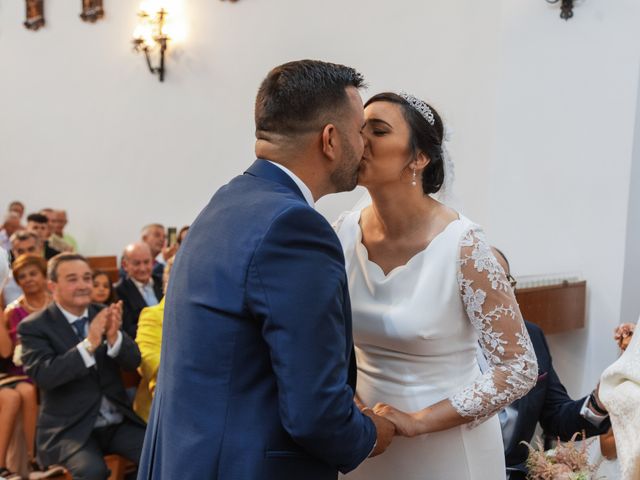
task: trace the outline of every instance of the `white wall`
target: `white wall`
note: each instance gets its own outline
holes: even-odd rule
[[[363,72],[371,85],[364,97],[384,89],[407,90],[430,100],[455,129],[452,151],[457,164],[458,192],[466,215],[485,225],[491,239],[509,254],[515,274],[581,271],[590,284],[588,329],[550,339],[558,368],[574,394],[586,390],[616,353],[609,335],[620,316],[625,240],[638,69],[640,3],[632,0],[580,2],[571,22],[560,21],[557,9],[540,0],[524,2],[458,0],[355,1],[241,0],[237,3],[203,0],[185,2],[189,33],[183,44],[170,46],[167,79],[162,85],[148,73],[142,57],[131,52],[130,39],[135,23],[136,2],[106,2],[107,18],[93,26],[78,19],[79,2],[46,0],[47,27],[35,33],[23,29],[24,3],[0,2],[0,159],[3,176],[17,180],[1,183],[0,207],[16,197],[25,201],[30,211],[46,206],[68,208],[71,221],[69,228],[87,254],[112,254],[137,236],[140,225],[154,221],[177,226],[190,222],[213,192],[253,161],[253,98],[260,82],[270,67],[297,58],[318,58],[349,64]],[[330,218],[351,205],[361,194],[357,192],[320,201],[319,207]]]
[[[578,3],[573,20],[566,22],[557,18],[558,9],[538,0],[529,2],[503,2],[500,49],[501,53],[496,127],[493,133],[496,143],[496,154],[491,164],[491,184],[488,190],[490,219],[486,222],[492,235],[512,258],[513,270],[518,274],[540,274],[558,272],[580,272],[588,282],[588,326],[583,331],[549,337],[559,373],[572,393],[577,394],[595,386],[603,367],[615,357],[616,349],[611,339],[614,327],[620,320],[620,312],[633,139],[640,54],[640,3],[632,0],[612,2],[590,0]]]
[[[0,159],[14,172],[33,172],[28,190],[18,182],[4,185],[3,201],[21,197],[32,211],[48,205],[68,208],[71,221],[69,228],[87,253],[116,253],[138,234],[139,226],[152,221],[178,225],[190,222],[217,188],[250,164],[253,159],[253,102],[257,87],[272,66],[297,58],[320,58],[353,65],[364,73],[371,86],[365,96],[383,89],[404,89],[432,99],[453,122],[464,143],[458,144],[459,158],[490,157],[483,132],[475,127],[476,112],[493,108],[493,88],[499,4],[494,1],[480,8],[476,2],[417,1],[402,10],[389,1],[347,2],[333,0],[317,3],[286,0],[224,2],[207,0],[187,1],[188,39],[169,54],[167,79],[162,85],[146,71],[143,58],[131,52],[130,37],[135,25],[137,2],[106,2],[107,18],[93,26],[79,21],[76,1],[46,0],[47,27],[35,33],[22,28],[23,2],[3,2],[0,6],[0,56],[3,60],[0,82]],[[320,206],[332,217],[352,202],[355,196],[325,202]],[[461,159],[462,168],[482,175],[482,164]]]
[[[640,315],[640,192],[640,94],[637,101],[634,145],[630,181],[625,257],[623,288],[621,311],[621,322],[635,323]]]

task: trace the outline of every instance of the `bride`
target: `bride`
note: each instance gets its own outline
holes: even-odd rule
[[[510,284],[490,250],[480,227],[432,197],[453,174],[443,149],[444,125],[435,109],[413,96],[382,92],[365,103],[365,151],[358,182],[368,189],[372,201],[369,207],[342,215],[335,226],[344,250],[351,298],[358,370],[356,401],[394,422],[398,436],[384,454],[367,461],[345,477],[350,480],[430,480],[499,479],[505,477],[504,455],[500,425],[496,413],[531,389],[537,378],[537,362]],[[478,343],[489,365],[481,374],[476,358]]]

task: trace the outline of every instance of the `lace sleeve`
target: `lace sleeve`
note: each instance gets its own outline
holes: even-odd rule
[[[490,367],[472,384],[467,386],[450,398],[451,404],[462,417],[474,417],[474,426],[524,395],[534,386],[537,379],[537,360],[512,289],[502,268],[495,258],[484,238],[482,230],[477,227],[468,231],[462,238],[459,259],[458,282],[463,303],[470,321],[478,333],[480,347]]]

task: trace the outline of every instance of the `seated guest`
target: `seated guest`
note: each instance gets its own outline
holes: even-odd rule
[[[19,395],[14,389],[0,385],[0,479],[7,480],[22,480],[20,475],[10,470],[7,466],[7,455],[11,441],[14,432],[15,422],[20,410]]]
[[[11,257],[14,259],[25,254],[33,254],[43,256],[42,243],[39,234],[26,230],[20,230],[12,235],[10,239],[11,245]]]
[[[3,225],[0,228],[0,246],[7,251],[10,251],[11,247],[10,238],[14,233],[22,229],[20,222],[20,218],[17,213],[13,212],[8,212],[5,217]]]
[[[17,214],[21,222],[24,215],[25,207],[23,203],[19,201],[14,201],[9,204],[8,211]]]
[[[635,329],[635,324],[625,323],[617,327],[614,333],[614,339],[622,352],[625,352],[630,343]],[[617,457],[617,452],[613,430],[610,428],[608,432],[600,436],[600,453],[608,460],[615,460]],[[598,473],[602,473],[599,469]]]
[[[8,305],[4,312],[5,320],[14,348],[19,344],[17,332],[18,325],[29,315],[40,311],[47,307],[52,299],[47,287],[47,261],[39,255],[27,254],[18,257],[13,263],[13,277],[23,293],[14,301]],[[9,372],[13,374],[25,374],[20,366],[10,365]]]
[[[529,452],[527,446],[521,444],[522,440],[531,443],[538,422],[546,434],[558,437],[563,441],[569,441],[574,433],[584,431],[587,437],[599,435],[607,431],[610,426],[608,415],[598,396],[598,386],[591,394],[574,401],[568,394],[553,367],[551,356],[544,334],[538,326],[525,320],[525,324],[532,342],[538,362],[539,375],[535,387],[524,396],[499,413],[505,451],[508,480],[524,480],[527,474],[526,461]],[[494,255],[505,271],[507,277],[515,289],[515,281],[510,273],[509,263],[503,253],[492,247]]]
[[[33,459],[35,424],[37,413],[36,389],[28,380],[21,370],[17,368],[10,359],[15,349],[15,337],[10,331],[2,311],[0,309],[0,478],[14,480],[22,478],[17,474],[9,470],[7,463],[7,452],[15,430],[15,422],[19,414],[22,413],[23,426],[26,442],[24,446],[31,461],[32,470],[38,471],[38,478],[45,478],[62,473],[61,469],[52,468],[42,472]],[[8,266],[8,257],[6,252],[0,247],[0,294],[2,290],[2,286],[10,273]],[[17,470],[20,465],[14,465]]]
[[[147,422],[148,420],[152,399],[155,391],[158,369],[159,369],[162,338],[162,329],[164,310],[164,296],[158,305],[144,308],[139,317],[136,341],[140,350],[142,359],[138,371],[141,376],[141,380],[137,390],[134,402],[134,411]],[[170,272],[175,257],[171,257],[165,267],[163,278],[163,290],[166,294]]]
[[[153,274],[159,276],[157,277],[162,278],[164,267],[169,258],[173,257],[177,251],[178,245],[166,246],[166,235],[164,225],[155,223],[157,224],[149,224],[142,229],[141,240],[149,245],[154,262],[153,267]]]
[[[617,361],[607,368],[601,376],[601,394],[603,401],[611,413],[613,435],[615,439],[615,453],[619,461],[622,480],[635,480],[640,479],[640,438],[638,434],[640,426],[640,337],[634,332],[640,324],[640,319],[634,328],[624,324],[616,333],[618,343],[624,351]]]
[[[135,339],[139,315],[143,308],[157,304],[162,296],[162,278],[152,274],[153,257],[149,246],[141,241],[128,245],[124,250],[122,258],[122,265],[126,275],[115,286],[116,295],[123,303],[123,328],[131,337]]]
[[[11,355],[12,347],[12,343],[6,327],[2,312],[0,310],[0,478],[10,480],[20,480],[22,477],[16,473],[9,470],[7,463],[7,454],[12,437],[14,433],[15,422],[20,412],[20,395],[17,390],[13,388],[13,378],[9,378],[4,368],[6,364],[2,359],[6,359]]]
[[[10,272],[9,260],[8,251],[0,246],[0,290],[1,290],[9,276]]]
[[[37,451],[42,462],[47,465],[57,463],[65,466],[74,479],[105,480],[110,474],[102,457],[107,454],[119,454],[137,464],[139,458],[145,430],[144,423],[133,411],[127,398],[121,377],[121,370],[133,371],[140,364],[140,354],[136,344],[126,333],[121,331],[122,311],[119,303],[107,307],[91,304],[92,277],[90,268],[85,258],[77,254],[63,253],[53,258],[48,265],[49,286],[55,300],[47,309],[24,320],[18,327],[23,349],[22,358],[26,372],[41,389],[41,408],[36,437]]]
[[[48,239],[50,235],[49,221],[46,215],[39,213],[32,213],[27,218],[27,230],[37,234],[42,245],[44,258],[48,260],[61,252],[51,247],[48,242]]]
[[[55,248],[57,244],[62,246],[67,251],[76,252],[78,249],[76,240],[69,234],[64,231],[65,228],[68,222],[66,210],[51,210],[51,214],[47,214],[51,228],[51,235],[49,240],[53,247]]]
[[[46,272],[47,264],[42,256],[26,254],[19,256],[13,264],[13,274],[17,283],[24,293],[14,302],[9,305],[4,313],[5,320],[2,326],[8,334],[11,341],[11,348],[9,352],[0,352],[0,356],[6,359],[3,371],[14,379],[10,384],[19,397],[19,403],[22,414],[22,421],[29,461],[34,470],[40,470],[34,455],[36,422],[38,410],[36,389],[25,374],[21,366],[19,353],[21,349],[17,333],[17,328],[20,322],[29,315],[40,311],[47,307],[51,300],[51,297],[47,290]]]
[[[93,286],[91,296],[92,303],[96,303],[100,304],[109,305],[116,302],[115,290],[109,276],[106,272],[99,270],[94,270],[92,276]]]
[[[59,236],[68,244],[73,248],[73,251],[78,251],[78,247],[77,242],[72,235],[65,231],[66,226],[68,223],[68,219],[66,210],[55,210],[54,213],[53,233]]]
[[[188,224],[187,226],[183,226],[178,233],[177,237],[177,241],[178,247],[180,247],[185,239],[190,227]]]
[[[24,254],[43,256],[40,239],[37,234],[24,230],[22,230],[14,233],[11,237],[11,258],[14,259]],[[23,292],[15,281],[14,277],[10,274],[8,281],[3,292],[3,305],[8,305],[16,300]]]
[[[3,386],[5,375],[3,368],[5,364],[0,359],[0,478],[12,480],[20,480],[21,477],[17,474],[8,470],[7,465],[7,455],[8,449],[14,430],[14,423],[20,408],[20,398],[18,393],[12,388]],[[0,311],[0,358],[7,358],[11,355],[12,349],[12,344],[4,319],[2,311]],[[0,246],[0,292],[9,274],[8,261],[7,252]]]
[[[47,239],[48,243],[50,247],[61,252],[73,252],[73,247],[68,243],[60,236],[55,233],[54,228],[54,224],[56,221],[56,210],[49,208],[43,208],[38,213],[46,216],[48,220],[49,230],[49,235]]]

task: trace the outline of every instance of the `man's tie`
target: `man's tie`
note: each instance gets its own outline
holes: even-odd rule
[[[149,306],[153,306],[158,304],[158,300],[153,289],[152,285],[148,282],[143,288],[144,295],[144,299],[148,307]]]
[[[85,328],[88,321],[88,317],[83,317],[76,320],[72,323],[73,328],[74,328],[79,339],[82,340],[85,338]]]

